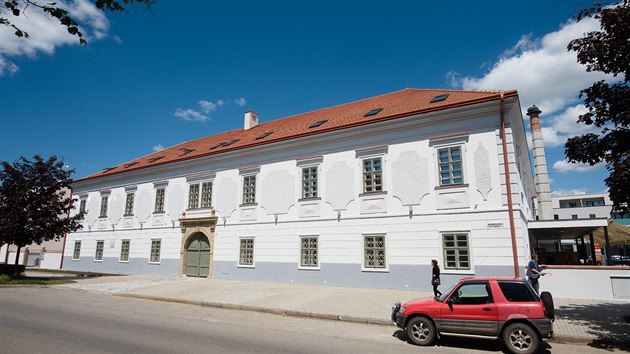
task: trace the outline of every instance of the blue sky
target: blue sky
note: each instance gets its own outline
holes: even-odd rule
[[[594,168],[564,162],[563,145],[566,138],[588,130],[575,123],[580,112],[578,91],[604,76],[587,72],[575,62],[575,53],[565,51],[568,41],[598,27],[594,21],[571,22],[578,9],[592,4],[587,1],[464,1],[440,2],[396,1],[159,1],[153,8],[153,16],[140,6],[128,6],[129,14],[101,14],[83,0],[67,2],[72,13],[81,19],[90,44],[81,46],[60,27],[28,9],[29,21],[19,17],[14,22],[30,32],[31,39],[18,39],[7,28],[0,28],[0,160],[13,161],[22,156],[57,154],[75,171],[75,179],[182,142],[241,127],[245,110],[254,110],[266,121],[407,88],[518,89],[524,111],[533,103],[540,107],[553,192],[603,192],[606,172],[602,165]]]

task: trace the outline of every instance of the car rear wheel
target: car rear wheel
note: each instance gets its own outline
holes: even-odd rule
[[[547,293],[546,291],[541,293],[540,297],[544,305],[545,309],[545,313],[546,317],[552,320],[555,320],[554,304],[552,295],[548,292]]]
[[[431,345],[434,341],[436,337],[436,332],[435,327],[432,321],[424,317],[415,317],[408,323],[406,331],[408,336],[412,343],[423,346]]]
[[[531,354],[536,352],[540,343],[540,339],[536,331],[529,325],[521,323],[514,323],[506,327],[503,333],[503,339],[507,348],[511,353],[518,354]]]

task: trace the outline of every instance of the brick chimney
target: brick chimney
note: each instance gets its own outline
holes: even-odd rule
[[[258,125],[258,114],[252,111],[246,111],[244,117],[244,130],[247,130],[252,128]]]
[[[554,220],[551,196],[550,184],[543,139],[539,115],[542,111],[534,105],[527,110],[527,114],[530,118],[530,123],[532,135],[532,143],[534,159],[534,166],[538,208],[538,215],[540,220]]]

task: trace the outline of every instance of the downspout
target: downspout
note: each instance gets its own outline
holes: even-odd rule
[[[516,242],[516,235],[514,215],[512,200],[511,184],[509,166],[508,151],[507,149],[506,134],[504,112],[504,93],[501,91],[500,100],[500,124],[502,144],[505,175],[506,184],[507,200],[509,214],[509,218],[511,237],[512,248],[514,268],[514,276],[518,278],[520,275],[518,263],[517,247]]]
[[[65,253],[66,241],[68,233],[69,232],[65,232],[64,235],[63,239],[63,243],[61,257],[60,268],[58,269],[63,269],[64,255]],[[68,224],[70,224],[70,205],[67,209],[67,216]],[[69,187],[70,191],[70,197],[71,199],[73,194],[72,191],[72,187]]]

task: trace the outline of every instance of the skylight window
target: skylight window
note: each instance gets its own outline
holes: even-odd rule
[[[255,138],[255,140],[259,140],[265,138],[270,135],[274,133],[272,132],[267,132]]]
[[[313,128],[318,127],[327,122],[327,120],[320,120],[310,125],[309,128]]]
[[[222,142],[220,143],[219,143],[215,145],[210,148],[211,150],[214,149],[215,149],[224,145],[225,143],[226,145],[226,142]]]
[[[371,110],[364,115],[364,117],[372,116],[377,114],[381,112],[384,109],[382,108],[376,108]]]
[[[241,139],[235,139],[233,140],[232,140],[223,144],[224,147],[231,145],[239,141]]]
[[[165,157],[166,156],[160,156],[151,158],[148,159],[149,163],[152,163],[161,159]]]
[[[433,103],[443,101],[447,99],[449,95],[450,94],[442,94],[444,95],[439,95],[432,98],[430,102],[431,103]]]
[[[118,167],[110,167],[108,168],[104,168],[102,172],[103,173],[105,173],[117,168]]]
[[[128,168],[135,165],[139,163],[140,162],[132,162],[130,163],[124,164],[124,168]]]
[[[181,149],[179,150],[183,152],[178,156],[183,156],[188,154],[196,150],[194,149],[181,148]]]

